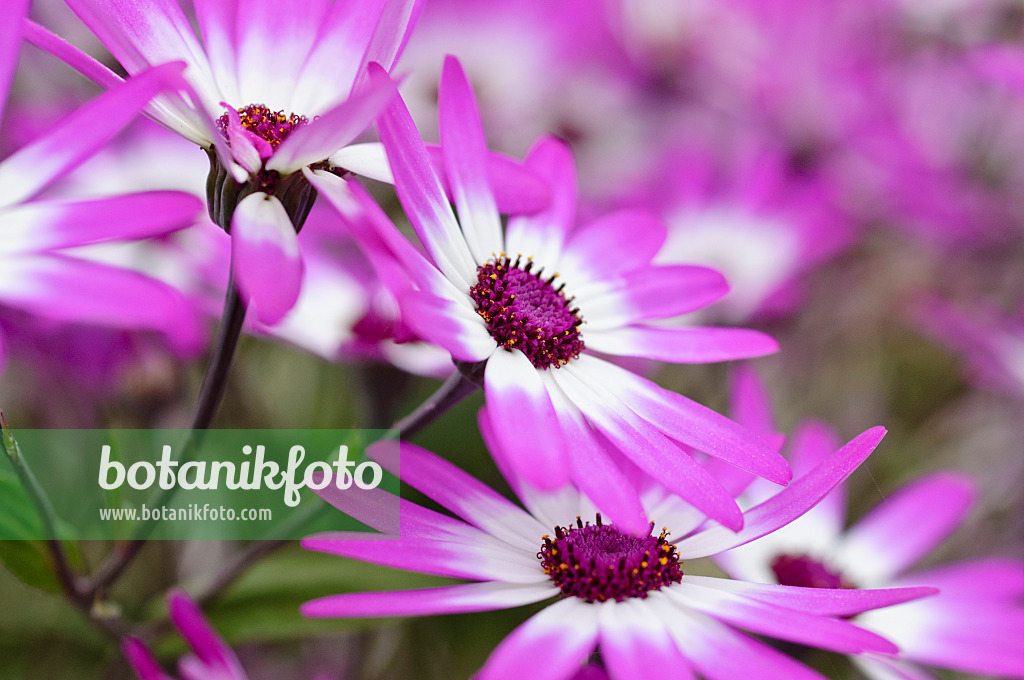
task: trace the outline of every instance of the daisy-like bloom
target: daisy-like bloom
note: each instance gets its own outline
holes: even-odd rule
[[[641,535],[605,521],[588,499],[569,485],[556,491],[540,491],[512,475],[510,480],[526,511],[439,457],[412,444],[389,442],[371,447],[371,456],[395,472],[401,450],[400,478],[458,516],[461,520],[401,500],[399,539],[359,540],[357,534],[329,533],[305,538],[303,547],[397,568],[474,581],[424,590],[338,594],[304,604],[303,614],[314,617],[371,617],[463,613],[507,608],[559,598],[520,626],[496,648],[477,678],[521,678],[525,660],[529,660],[531,678],[554,680],[572,678],[596,649],[612,679],[640,679],[672,670],[672,677],[720,680],[744,678],[822,679],[818,674],[768,646],[735,630],[733,626],[779,639],[848,653],[897,651],[891,643],[838,618],[934,593],[928,588],[865,591],[772,586],[687,574],[684,561],[710,555],[771,533],[808,510],[841,481],[873,450],[885,432],[879,427],[860,435],[769,501],[747,511],[741,533],[707,523],[701,513],[657,484],[646,484],[643,500],[652,517],[667,528],[656,529],[653,521]],[[327,487],[318,493],[326,500],[364,523],[374,524],[372,504]],[[510,475],[509,460],[498,456],[499,465]]]
[[[175,192],[153,192],[88,199],[38,198],[54,183],[109,141],[157,94],[180,83],[181,65],[169,64],[139,74],[67,116],[44,134],[0,162],[0,303],[48,320],[163,332],[182,341],[195,340],[200,333],[199,319],[180,295],[167,286],[141,274],[90,260],[82,251],[85,246],[158,236],[187,226],[201,210],[201,202],[187,194]],[[21,17],[27,9],[26,1],[5,6],[5,18],[0,36],[0,116],[3,110],[20,46]]]
[[[472,91],[456,59],[446,60],[439,94],[441,145],[459,216],[455,217],[402,99],[393,99],[377,123],[391,164],[398,196],[429,256],[424,257],[399,233],[365,191],[324,172],[307,172],[314,186],[340,210],[401,306],[402,320],[420,337],[447,349],[468,378],[483,384],[487,406],[484,418],[496,434],[497,447],[514,453],[516,469],[535,486],[553,490],[572,478],[615,523],[643,533],[648,523],[636,492],[619,470],[633,463],[720,523],[738,530],[743,520],[732,496],[690,457],[690,446],[781,484],[789,480],[788,465],[760,437],[709,409],[638,376],[594,354],[641,357],[676,362],[720,361],[774,352],[776,342],[759,332],[728,328],[665,329],[645,322],[695,310],[722,296],[728,288],[717,271],[691,266],[656,267],[650,263],[665,239],[665,227],[645,214],[631,211],[612,214],[581,226],[575,224],[576,186],[571,154],[560,141],[545,138],[529,154],[525,164],[550,181],[552,205],[535,215],[512,217],[504,230],[485,172],[486,145]]]
[[[801,277],[851,243],[852,228],[833,205],[833,191],[823,177],[798,175],[789,168],[789,159],[779,149],[760,147],[746,149],[727,161],[711,149],[687,146],[671,148],[638,199],[664,217],[669,227],[668,240],[655,260],[660,264],[698,263],[720,270],[731,284],[730,296],[707,312],[736,322],[794,311],[802,296]]]
[[[341,173],[358,170],[358,158],[334,156],[367,128],[395,89],[389,78],[365,79],[365,65],[374,61],[389,70],[400,53],[418,10],[418,0],[360,0],[356,2],[283,2],[276,0],[201,0],[194,5],[202,43],[180,6],[173,0],[72,0],[69,4],[130,74],[170,61],[185,61],[187,86],[158,99],[149,112],[156,120],[209,151],[208,203],[212,219],[230,232],[238,286],[262,322],[278,321],[296,302],[304,269],[296,236],[316,195],[297,170],[312,165]],[[103,85],[115,83],[117,76],[31,23],[28,37]]]
[[[930,680],[934,677],[918,664],[999,677],[1024,678],[1024,563],[1013,559],[985,558],[965,561],[914,572],[907,571],[962,523],[972,503],[973,485],[964,475],[939,471],[903,486],[853,525],[845,529],[846,491],[840,484],[822,502],[789,525],[762,539],[717,555],[714,560],[735,578],[759,583],[824,588],[898,588],[930,586],[940,589],[936,596],[862,614],[853,621],[886,637],[899,647],[899,654],[857,654],[852,661],[874,680]],[[796,484],[827,459],[836,437],[824,424],[807,423],[797,430],[789,450]],[[762,504],[774,497],[776,491],[757,479],[743,494],[743,504]],[[759,402],[757,382],[748,374],[737,383],[748,392],[746,403]]]

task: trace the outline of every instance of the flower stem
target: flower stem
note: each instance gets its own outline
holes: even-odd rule
[[[239,340],[246,312],[245,305],[234,282],[233,271],[229,280],[225,303],[213,351],[200,392],[195,413],[190,428],[194,430],[207,429],[211,423],[225,391],[227,375]]]
[[[409,439],[421,431],[435,420],[478,389],[478,385],[466,378],[461,371],[455,371],[433,395],[411,413],[394,424],[391,428],[398,431],[400,439]]]
[[[228,373],[240,336],[245,317],[246,307],[234,282],[233,266],[222,316],[212,354],[204,378],[190,428],[190,433],[183,447],[183,456],[188,457],[195,443],[196,431],[207,429],[211,423],[225,391]],[[121,544],[99,568],[92,577],[85,592],[93,598],[112,584],[134,560],[143,547],[157,520],[153,519],[140,526],[132,540]],[[164,491],[153,505],[159,505],[171,494]]]

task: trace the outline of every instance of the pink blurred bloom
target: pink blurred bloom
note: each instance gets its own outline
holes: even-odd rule
[[[78,109],[44,134],[0,162],[0,184],[4,189],[0,198],[0,259],[5,260],[0,275],[0,303],[23,310],[47,320],[162,332],[184,345],[195,342],[200,333],[198,319],[179,294],[167,286],[141,274],[91,260],[87,249],[106,244],[159,236],[187,226],[202,207],[195,197],[176,192],[153,192],[112,196],[98,199],[51,199],[39,197],[55,182],[104,145],[157,94],[180,83],[181,65],[169,64],[142,73]],[[26,2],[9,8],[0,39],[0,115],[15,66],[21,24],[19,18]]]
[[[790,477],[779,456],[757,436],[716,413],[594,355],[633,356],[683,363],[715,362],[770,353],[778,348],[772,338],[751,330],[727,328],[660,328],[647,322],[699,309],[725,294],[727,287],[719,273],[698,266],[655,267],[650,264],[666,236],[662,224],[635,210],[616,213],[576,227],[576,179],[570,154],[563,144],[548,138],[537,144],[525,164],[552,184],[552,205],[536,215],[512,217],[504,230],[484,169],[486,154],[484,136],[471,90],[457,61],[448,59],[441,87],[440,124],[444,161],[460,219],[454,215],[403,103],[395,98],[377,124],[392,165],[399,198],[429,256],[424,257],[397,230],[364,191],[324,172],[311,173],[311,183],[340,210],[399,302],[403,321],[421,338],[445,348],[465,371],[480,373],[488,406],[484,418],[495,433],[498,447],[516,451],[517,467],[534,485],[552,490],[571,478],[596,499],[609,518],[638,532],[648,525],[635,492],[617,471],[624,456],[723,524],[739,529],[742,519],[732,497],[690,457],[688,446],[704,451],[782,484]]]
[[[931,299],[919,305],[915,313],[917,323],[932,338],[957,354],[964,363],[968,379],[977,386],[1003,393],[1018,399],[1024,399],[1024,309],[1016,319],[1008,317],[988,304],[979,304],[969,313],[939,299]]]
[[[926,680],[933,677],[917,664],[1001,677],[1024,678],[1024,563],[1012,559],[990,558],[970,560],[915,572],[907,571],[961,524],[973,501],[973,485],[964,475],[939,471],[907,484],[850,527],[845,528],[846,490],[840,485],[823,497],[822,501],[797,520],[762,539],[716,555],[715,560],[732,577],[758,583],[829,588],[877,588],[938,587],[938,596],[857,615],[853,621],[886,637],[898,646],[900,652],[859,654],[852,660],[874,680]],[[837,436],[824,424],[809,422],[798,428],[789,447],[796,483],[829,458]],[[750,373],[739,376],[736,399],[763,423],[768,420],[760,385]],[[761,480],[753,480],[741,498],[741,505],[752,506],[770,501],[777,493]]]
[[[660,264],[700,264],[721,271],[730,285],[729,294],[717,306],[698,313],[698,317],[710,316],[736,322],[791,312],[802,297],[801,277],[852,243],[854,232],[834,204],[834,190],[822,176],[799,176],[790,169],[786,155],[774,149],[758,148],[735,151],[728,160],[720,152],[672,149],[664,154],[665,161],[634,201],[656,211],[668,224],[668,238],[655,260]]]
[[[329,533],[305,538],[304,547],[396,568],[472,580],[468,583],[423,590],[340,594],[305,603],[301,611],[311,617],[371,617],[461,613],[510,608],[561,597],[519,627],[498,646],[476,678],[521,678],[524,660],[530,659],[531,677],[552,680],[573,677],[597,648],[610,676],[617,679],[648,677],[650,669],[672,669],[673,677],[693,678],[697,673],[712,680],[759,677],[822,678],[799,663],[733,628],[846,653],[873,651],[896,652],[892,643],[838,619],[934,593],[927,588],[862,591],[771,586],[683,574],[682,561],[711,555],[769,534],[800,516],[849,475],[879,442],[885,431],[875,427],[829,456],[813,473],[764,504],[748,509],[741,533],[706,523],[702,514],[658,485],[647,485],[643,501],[653,517],[682,537],[669,540],[668,528],[655,533],[653,521],[641,535],[604,523],[587,498],[571,487],[542,492],[512,473],[510,479],[526,511],[434,454],[410,444],[377,446],[371,455],[396,473],[401,450],[401,479],[458,516],[460,520],[401,500],[399,539],[363,541],[353,534]],[[373,520],[344,493],[328,489],[318,492],[329,502],[367,523]],[[507,474],[509,459],[498,460]]]

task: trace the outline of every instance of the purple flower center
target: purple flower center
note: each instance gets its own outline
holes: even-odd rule
[[[770,565],[780,585],[820,588],[851,588],[854,586],[846,581],[841,574],[829,568],[820,561],[805,555],[792,556],[788,555],[778,555]]]
[[[680,581],[683,574],[675,547],[667,542],[668,532],[664,529],[656,538],[653,534],[654,522],[650,527],[651,534],[643,538],[623,533],[611,525],[604,525],[598,512],[595,524],[585,523],[577,516],[576,527],[555,527],[555,538],[543,536],[544,543],[538,555],[545,573],[557,584],[564,595],[576,596],[589,602],[622,601],[628,598],[645,598],[649,592]]]
[[[237,109],[243,127],[269,143],[272,149],[276,149],[280,144],[294,129],[308,123],[308,119],[304,116],[293,114],[287,114],[283,111],[272,111],[263,104],[253,104],[242,108]],[[218,126],[222,133],[226,133],[229,122],[229,116],[226,112],[217,121]]]
[[[585,346],[578,330],[582,320],[578,309],[571,305],[573,298],[566,298],[563,292],[564,284],[555,287],[554,282],[558,274],[545,279],[532,272],[534,262],[517,258],[513,263],[504,255],[478,267],[478,283],[470,289],[470,294],[477,306],[477,313],[483,318],[492,337],[509,350],[520,349],[537,369],[558,368],[579,355]]]

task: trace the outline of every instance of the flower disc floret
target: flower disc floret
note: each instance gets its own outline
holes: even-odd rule
[[[532,260],[518,257],[513,261],[503,255],[477,267],[478,281],[469,291],[477,306],[477,313],[483,318],[492,337],[505,348],[521,350],[536,368],[543,369],[562,366],[580,355],[585,346],[579,330],[583,320],[571,297],[567,298],[564,293],[564,283],[555,285],[558,274],[545,278],[535,272]]]
[[[854,588],[839,572],[830,568],[822,562],[807,555],[788,555],[784,554],[778,556],[772,561],[771,568],[777,580],[780,585],[819,588]]]
[[[243,127],[257,136],[269,143],[272,149],[276,149],[280,144],[293,130],[308,123],[308,119],[304,116],[282,111],[271,111],[267,106],[260,104],[252,104],[237,110]],[[225,113],[217,121],[219,129],[226,135],[229,122],[229,114]]]
[[[604,525],[598,512],[595,524],[585,523],[577,516],[576,527],[554,527],[555,537],[543,536],[544,544],[538,555],[544,571],[559,587],[563,595],[578,597],[588,602],[622,601],[628,598],[645,598],[649,592],[681,581],[683,574],[675,546],[667,542],[668,532],[664,528],[658,536],[653,535],[654,525],[652,521],[649,536],[636,536],[624,533],[611,525]]]

